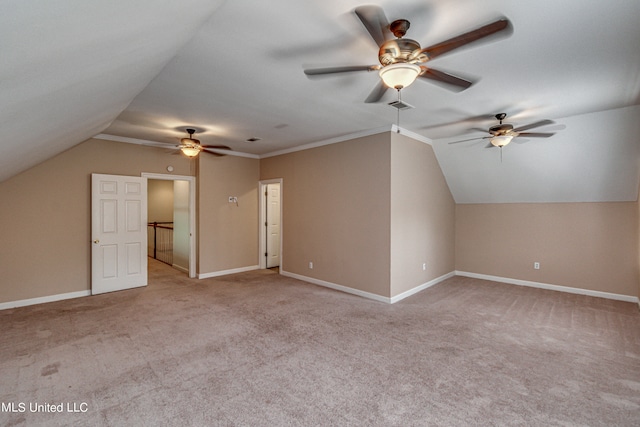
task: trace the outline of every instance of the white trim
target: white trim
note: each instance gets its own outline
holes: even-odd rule
[[[214,149],[210,148],[207,150],[212,151],[221,154],[229,155],[231,156],[247,158],[256,159],[260,159],[260,155],[249,153],[248,153],[237,151],[222,149]]]
[[[242,267],[238,268],[225,270],[207,273],[201,273],[197,275],[198,279],[203,279],[217,277],[232,274],[250,271],[259,269],[258,264],[253,266]]]
[[[392,133],[398,133],[405,136],[409,137],[420,142],[422,142],[431,146],[433,141],[429,138],[425,136],[416,133],[395,125],[392,125],[391,128]]]
[[[388,303],[392,302],[390,298],[367,292],[321,280],[285,271],[281,269],[279,274],[289,277],[321,286],[336,290],[370,299],[381,302]]]
[[[380,302],[391,304],[395,303],[454,276],[455,272],[451,272],[402,293],[391,298],[352,288],[330,282],[285,271],[281,269],[279,274],[289,277],[332,289],[374,300]]]
[[[639,302],[638,297],[584,289],[556,285],[522,280],[482,274],[460,271],[455,270],[455,274],[461,276],[486,280],[516,285],[550,290],[596,297],[635,303]]]
[[[132,144],[148,146],[151,146],[159,148],[172,148],[172,144],[168,143],[163,143],[155,141],[133,138],[107,134],[100,134],[93,136],[94,139],[98,139]],[[178,145],[177,143],[173,145]]]
[[[21,300],[0,303],[0,310],[2,310],[33,305],[46,303],[69,299],[73,299],[81,297],[91,296],[91,290],[86,290],[84,291],[79,291],[67,293]]]
[[[392,304],[415,294],[439,283],[456,275],[454,271],[448,273],[416,287],[393,297],[389,300]]]
[[[182,266],[176,264],[172,264],[172,268],[174,268],[187,274],[189,274],[189,270],[186,268]]]
[[[186,180],[188,181],[195,180],[196,176],[184,175],[163,174],[142,172],[141,175],[143,177],[147,177],[148,179],[163,180]]]
[[[289,148],[279,150],[262,154],[253,154],[244,152],[228,150],[216,150],[214,151],[233,156],[260,159],[277,156],[333,144],[387,132],[399,133],[416,140],[427,144],[432,145],[432,139],[393,124],[394,125],[381,127],[343,135],[336,137]],[[156,141],[126,137],[107,134],[99,134],[92,137],[97,139],[163,148],[172,148],[171,143],[164,143]]]
[[[196,231],[196,194],[197,190],[196,185],[196,177],[191,176],[164,174],[142,172],[141,176],[148,179],[165,180],[170,180],[174,181],[179,180],[189,182],[189,231],[190,235],[189,262],[189,268],[186,272],[190,278],[196,278],[196,260],[197,256],[196,249],[197,248],[196,243],[197,236]]]
[[[334,144],[359,138],[392,131],[390,127],[386,126],[384,127],[343,135],[325,140],[319,141],[298,146],[286,149],[284,149],[260,155],[260,159],[277,156],[319,147]]]

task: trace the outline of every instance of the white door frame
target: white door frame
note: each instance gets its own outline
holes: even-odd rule
[[[280,260],[280,268],[282,271],[283,259],[283,251],[282,247],[283,239],[283,179],[278,177],[277,179],[259,180],[259,255],[259,269],[266,269],[266,259],[265,255],[266,249],[266,229],[265,225],[266,219],[266,209],[267,207],[264,195],[268,184],[280,184],[280,243],[279,248],[280,252],[279,256]]]
[[[146,173],[144,172],[140,175],[148,179],[177,181],[177,180],[189,182],[189,229],[190,237],[189,260],[189,278],[196,278],[196,193],[196,177],[192,176],[187,176],[151,173]]]

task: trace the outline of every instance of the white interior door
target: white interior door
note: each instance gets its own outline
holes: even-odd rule
[[[92,249],[91,253],[92,263],[92,294],[97,294],[143,286],[147,286],[147,178],[138,177],[92,174]]]
[[[266,189],[266,267],[269,268],[280,266],[280,243],[281,239],[280,234],[281,225],[280,210],[280,184],[267,184]]]

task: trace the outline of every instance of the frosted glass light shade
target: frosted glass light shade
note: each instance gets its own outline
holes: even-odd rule
[[[405,63],[394,63],[396,64],[391,64],[384,67],[378,72],[383,81],[388,87],[396,89],[402,89],[412,84],[421,72],[421,70],[419,66],[415,64]]]
[[[513,136],[509,135],[497,135],[499,136],[495,136],[490,139],[491,144],[497,147],[503,147],[510,143],[513,138]]]
[[[185,145],[180,148],[183,153],[184,154],[188,157],[194,157],[198,155],[200,151],[200,147],[192,145]]]

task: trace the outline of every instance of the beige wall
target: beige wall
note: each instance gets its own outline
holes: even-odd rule
[[[0,302],[13,301],[86,290],[90,290],[90,174],[95,173],[140,176],[141,172],[166,173],[166,166],[173,165],[175,174],[190,175],[190,161],[180,156],[172,156],[166,150],[127,144],[96,140],[89,140],[20,174],[0,183],[0,234],[4,243],[0,246]]]
[[[499,204],[474,205],[461,204],[456,206],[456,270],[550,284],[631,296],[638,296],[638,207],[632,202],[612,203]],[[534,261],[541,262],[540,270],[533,270]]]
[[[6,244],[0,245],[0,303],[90,289],[90,173],[139,176],[143,172],[164,174],[171,164],[176,175],[195,175],[198,161],[198,273],[203,274],[258,265],[258,179],[283,178],[283,270],[390,298],[453,270],[457,270],[640,297],[640,202],[476,205],[454,205],[430,146],[397,134],[385,133],[313,149],[260,160],[228,156],[224,157],[204,156],[194,162],[155,148],[97,140],[88,141],[0,184],[0,234]],[[228,204],[228,196],[238,196],[240,205]],[[533,261],[541,262],[541,270],[533,270]],[[427,272],[422,271],[422,262],[427,262]],[[314,270],[307,268],[310,261],[314,261]]]
[[[431,146],[396,133],[391,133],[391,275],[390,285],[392,297],[419,286],[441,276],[454,271],[455,204]],[[423,263],[426,263],[427,269],[423,271]]]
[[[173,222],[174,209],[173,207],[174,201],[174,181],[168,180],[163,180],[149,179],[147,188],[148,198],[148,222]]]
[[[261,179],[283,178],[282,194],[283,212],[282,222],[283,246],[282,270],[386,297],[390,296],[389,282],[390,252],[390,143],[389,132],[261,160]],[[309,270],[308,263],[314,262],[314,268]]]
[[[213,273],[233,269],[258,266],[258,187],[260,164],[259,160],[233,156],[217,157],[204,153],[199,156],[198,189],[198,274]],[[238,197],[238,205],[228,202],[229,195]]]

